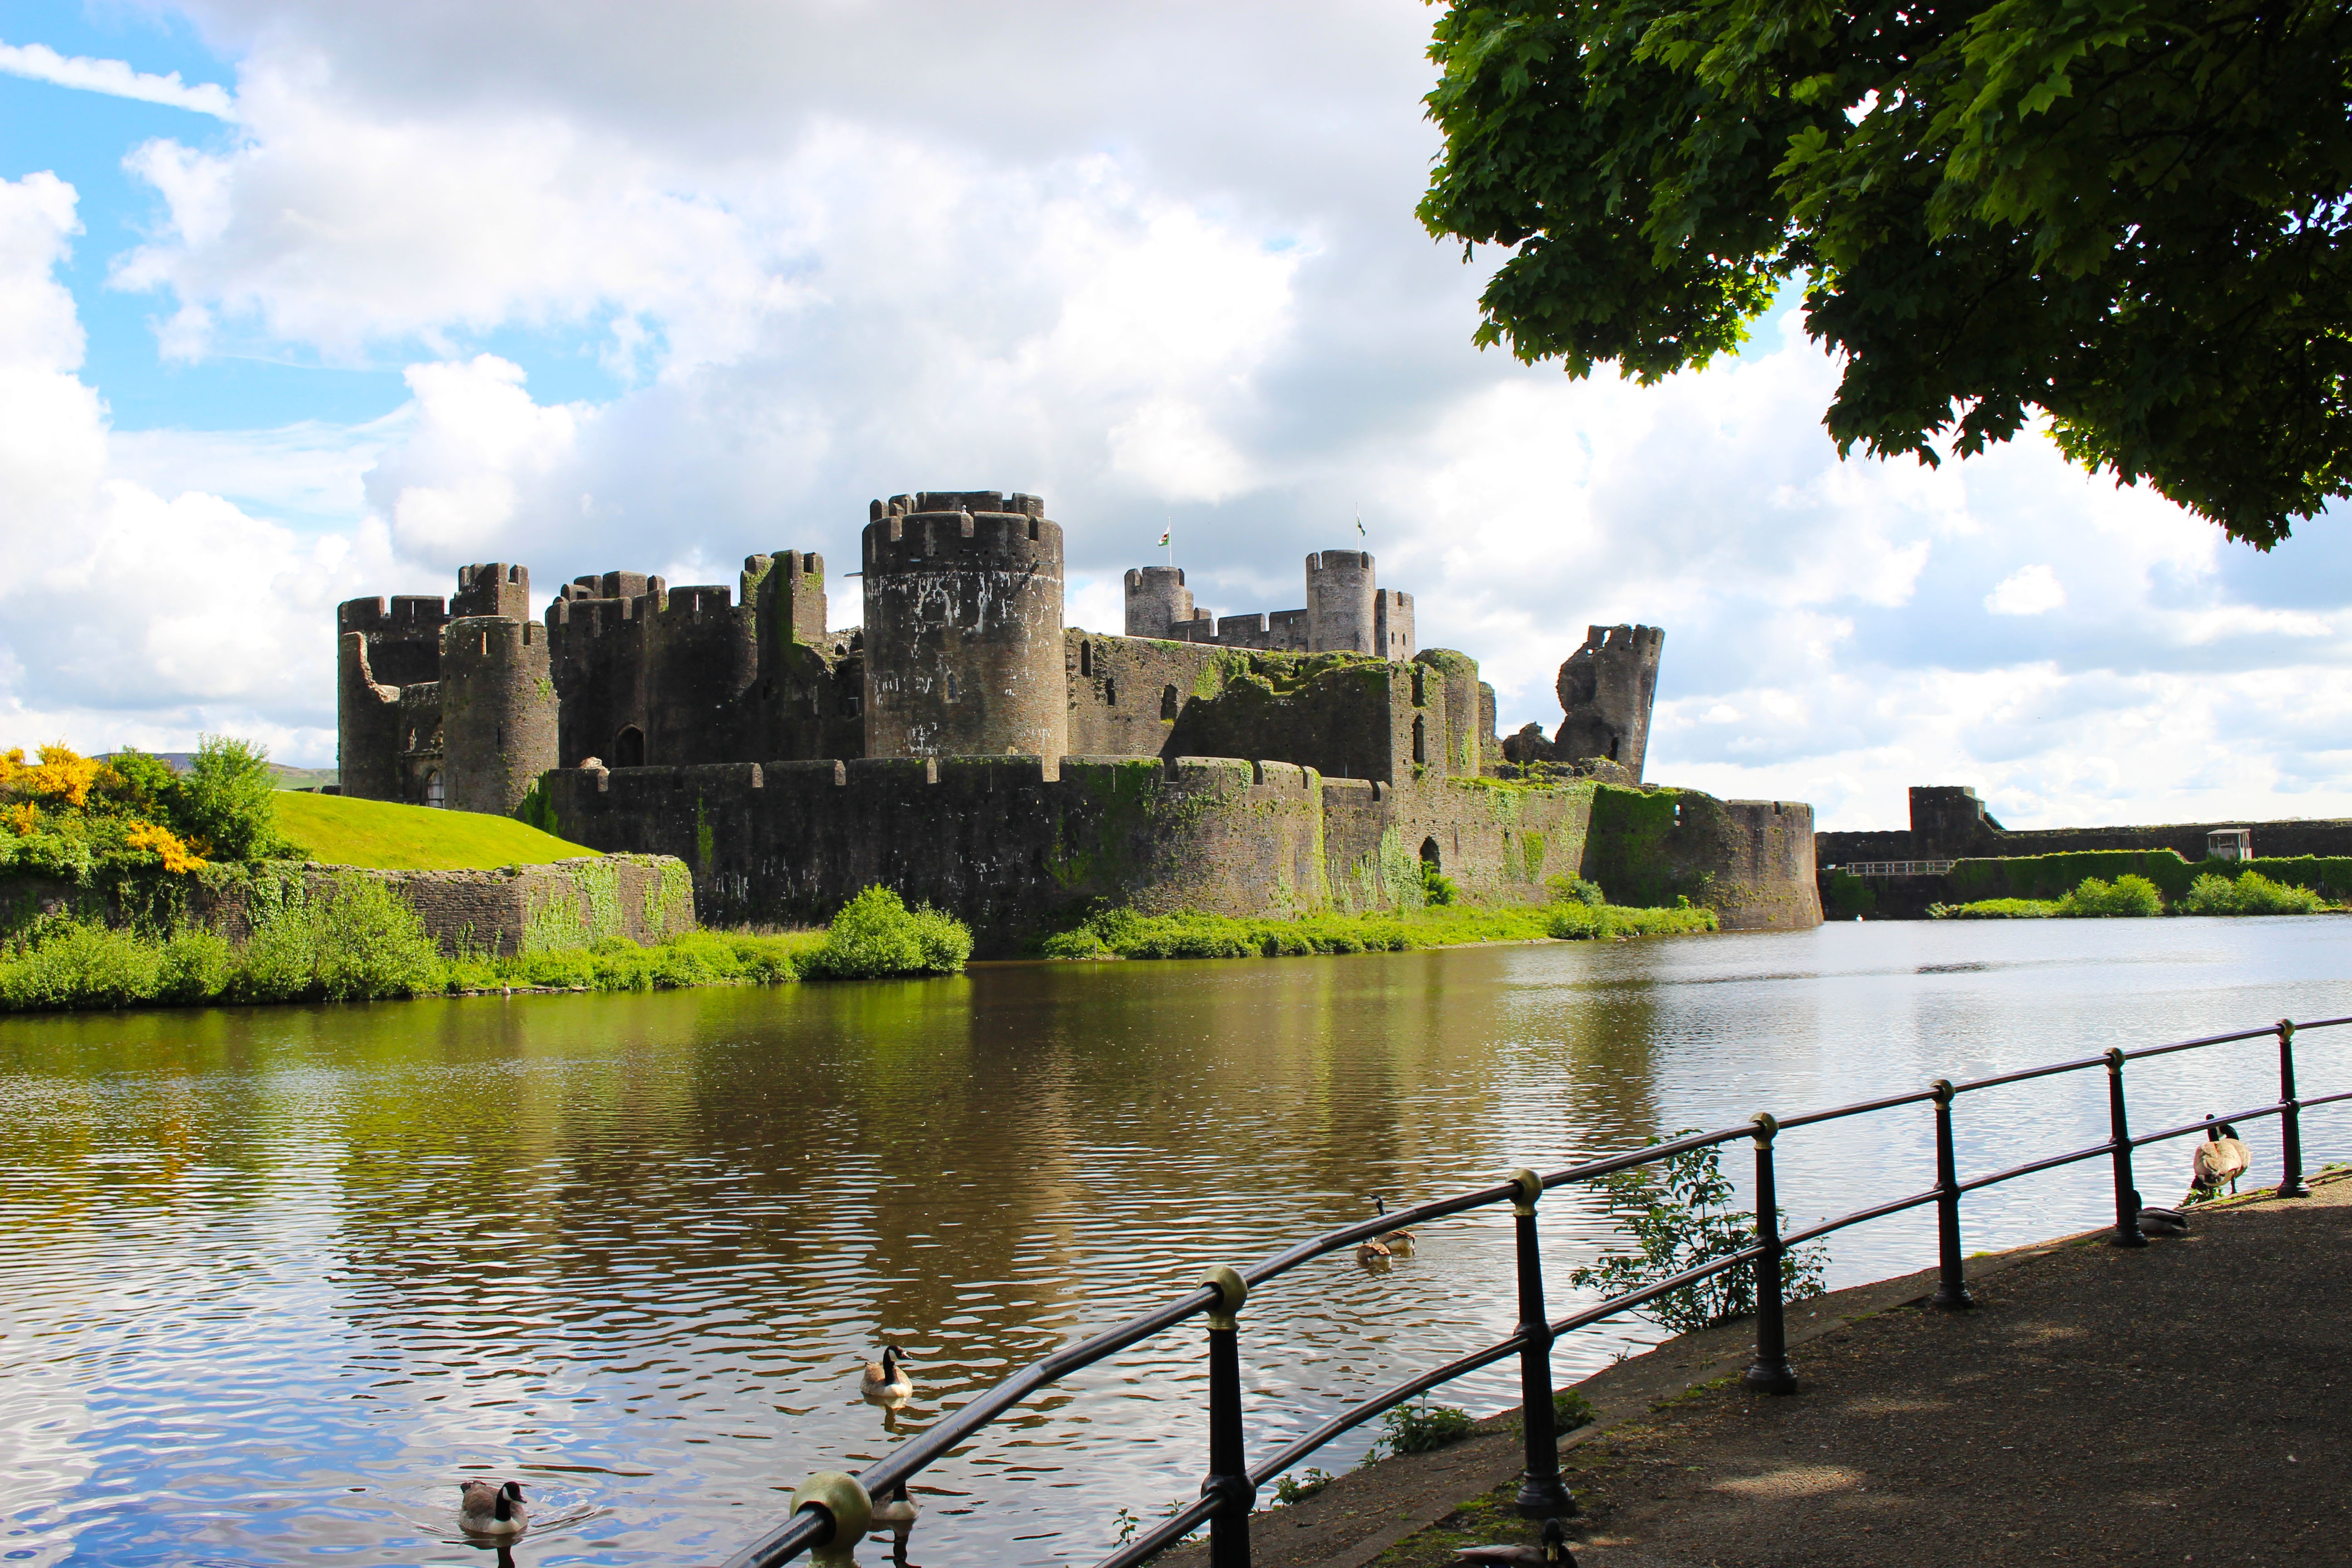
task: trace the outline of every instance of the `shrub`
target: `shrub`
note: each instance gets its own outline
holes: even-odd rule
[[[236,957],[230,943],[215,932],[198,928],[174,933],[163,943],[154,994],[156,1001],[177,1004],[196,1004],[217,998],[227,987],[235,972]]]
[[[1574,903],[1597,908],[1606,904],[1605,893],[1598,881],[1556,874],[1546,881],[1554,903]]]
[[[1674,909],[1647,909],[1568,903],[1552,904],[1548,912],[1548,934],[1560,940],[1611,940],[1617,937],[1709,932],[1719,929],[1719,919],[1712,909],[1689,906],[1686,902]]]
[[[1423,861],[1421,876],[1424,904],[1431,906],[1448,906],[1459,902],[1459,889],[1451,879],[1444,875],[1436,864]]]
[[[150,998],[155,994],[162,952],[160,945],[98,923],[56,919],[38,927],[20,947],[0,958],[0,1005],[21,1011],[122,1006]]]
[[[803,971],[813,978],[839,979],[961,972],[969,957],[972,942],[969,929],[951,917],[924,906],[909,910],[897,891],[877,886],[866,889],[845,904],[830,925],[824,942],[807,955]]]
[[[2153,882],[2144,877],[2128,873],[2117,878],[2112,885],[2095,878],[2086,878],[2071,892],[2057,901],[2053,912],[2062,918],[2139,918],[2159,916],[2164,910],[2160,893]]]
[[[313,998],[354,1000],[408,995],[444,988],[446,977],[436,945],[414,910],[383,880],[347,873],[309,898],[293,898],[257,927],[241,954],[228,992],[239,1000],[262,1002]]]
[[[1381,1418],[1387,1433],[1383,1440],[1391,1453],[1399,1455],[1433,1451],[1471,1436],[1475,1426],[1466,1412],[1457,1407],[1404,1404],[1391,1410]]]
[[[1597,1408],[1577,1390],[1555,1391],[1553,1401],[1556,1431],[1564,1434],[1591,1424],[1598,1418]]]
[[[265,746],[220,735],[205,735],[188,773],[178,780],[172,795],[171,811],[175,825],[191,837],[202,840],[218,859],[250,860],[266,858],[278,849],[274,784]]]
[[[1607,1298],[1627,1293],[1753,1247],[1758,1240],[1754,1213],[1727,1211],[1733,1189],[1720,1171],[1720,1148],[1709,1146],[1606,1176],[1597,1183],[1614,1210],[1623,1215],[1639,1251],[1605,1256],[1599,1265],[1580,1267],[1569,1275],[1572,1286],[1597,1289]],[[1754,1268],[1742,1264],[1654,1299],[1642,1310],[1673,1332],[1691,1332],[1755,1311]],[[1781,1264],[1783,1300],[1797,1300],[1822,1294],[1827,1249],[1818,1245],[1784,1252]],[[1678,1139],[1699,1130],[1685,1129],[1669,1135]]]
[[[2314,889],[2277,882],[2254,871],[2242,872],[2234,881],[2215,873],[2200,874],[2175,905],[2176,913],[2202,915],[2263,915],[2318,913],[2326,905]]]
[[[2053,917],[2058,911],[2058,905],[2053,901],[2011,898],[1979,900],[1960,905],[1936,904],[1929,907],[1928,913],[1931,919],[2042,919]]]

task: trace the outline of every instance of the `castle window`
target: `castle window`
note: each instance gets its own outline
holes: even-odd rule
[[[956,679],[953,673],[950,672],[946,679],[946,695],[950,700],[956,699],[958,693]]]
[[[427,773],[425,783],[424,803],[426,806],[437,808],[445,806],[446,802],[442,775],[437,770]]]
[[[1426,702],[1424,672],[1417,667],[1412,673],[1412,702],[1416,707],[1424,706]]]
[[[1412,753],[1413,763],[1417,765],[1425,764],[1425,720],[1419,715],[1413,719],[1412,733]]]
[[[1423,866],[1433,870],[1441,869],[1440,847],[1433,837],[1425,838],[1420,849],[1419,857]]]
[[[1118,700],[1115,680],[1107,678],[1104,684],[1106,705],[1116,707]]]
[[[1178,694],[1174,685],[1164,686],[1160,707],[1160,717],[1163,721],[1172,721],[1178,717]]]
[[[1089,678],[1093,675],[1091,642],[1081,641],[1079,651],[1079,672],[1082,677]]]
[[[646,765],[646,743],[643,731],[637,726],[624,726],[616,737],[614,751],[614,765],[617,767],[641,767]]]

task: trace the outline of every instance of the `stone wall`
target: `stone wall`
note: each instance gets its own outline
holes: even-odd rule
[[[607,850],[676,855],[690,867],[701,917],[711,922],[821,922],[864,887],[881,884],[970,921],[983,956],[1013,952],[1030,932],[1066,921],[1099,899],[1153,911],[1192,910],[1245,917],[1418,907],[1423,864],[1431,862],[1481,902],[1544,902],[1550,877],[1592,874],[1596,800],[1664,801],[1664,823],[1644,836],[1623,830],[1601,847],[1615,852],[1620,901],[1671,903],[1676,890],[1718,905],[1732,930],[1816,924],[1808,809],[1785,803],[1723,803],[1692,793],[1610,791],[1586,783],[1550,789],[1426,773],[1402,783],[1326,777],[1309,767],[1209,756],[1155,759],[1072,755],[1049,780],[1037,758],[877,759],[549,773],[541,783],[551,832]],[[1666,873],[1634,872],[1636,838],[1665,857]]]
[[[1716,909],[1726,931],[1807,929],[1821,923],[1822,913],[1814,865],[1812,810],[1806,803],[1722,801],[1692,790],[1641,790],[1597,784],[1582,874],[1600,884],[1612,902],[1656,907],[1684,897]]]
[[[2008,858],[2094,851],[2172,849],[2191,862],[2207,858],[2207,834],[2224,827],[2250,828],[2256,857],[2352,856],[2352,820],[2323,819],[2253,822],[2240,817],[2204,823],[2017,830],[2004,829],[1970,786],[1913,786],[1909,792],[1910,829],[1822,833],[1818,836],[1815,857],[1824,868],[1871,861]]]

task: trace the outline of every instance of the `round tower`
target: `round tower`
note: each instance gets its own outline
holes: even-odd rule
[[[1182,569],[1158,566],[1128,570],[1125,574],[1125,605],[1124,632],[1128,637],[1168,639],[1173,624],[1208,618],[1197,611]]]
[[[557,705],[551,680],[547,628],[534,621],[484,616],[451,620],[444,635],[440,673],[444,802],[451,808],[499,815],[511,815],[543,772],[557,765]]]
[[[1001,754],[1038,755],[1053,778],[1066,747],[1068,695],[1063,647],[1064,556],[1062,529],[1045,518],[1038,497],[981,492],[925,492],[874,503],[863,537],[866,752],[868,758]]]
[[[1339,651],[1370,655],[1381,653],[1373,555],[1368,552],[1335,549],[1306,556],[1308,652]]]

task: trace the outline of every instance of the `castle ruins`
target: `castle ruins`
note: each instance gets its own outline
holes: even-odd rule
[[[339,605],[339,745],[344,794],[521,816],[597,850],[676,854],[694,869],[698,911],[709,921],[814,920],[875,882],[956,911],[987,932],[1029,929],[1096,900],[1247,915],[1417,906],[1427,865],[1479,899],[1540,902],[1549,879],[1602,873],[1605,888],[1701,890],[1731,927],[1817,923],[1810,807],[1674,792],[1669,819],[1639,786],[1662,636],[1651,627],[1597,628],[1560,672],[1564,722],[1538,754],[1495,737],[1495,695],[1466,654],[1415,647],[1412,595],[1378,587],[1370,553],[1328,550],[1306,558],[1306,608],[1213,619],[1169,566],[1128,572],[1123,637],[1064,626],[1063,531],[1032,495],[946,490],[873,501],[862,541],[862,625],[830,629],[824,560],[792,549],[747,557],[737,584],[680,586],[625,570],[572,579],[533,620],[528,570],[511,563],[465,567],[454,598],[358,599]]]

